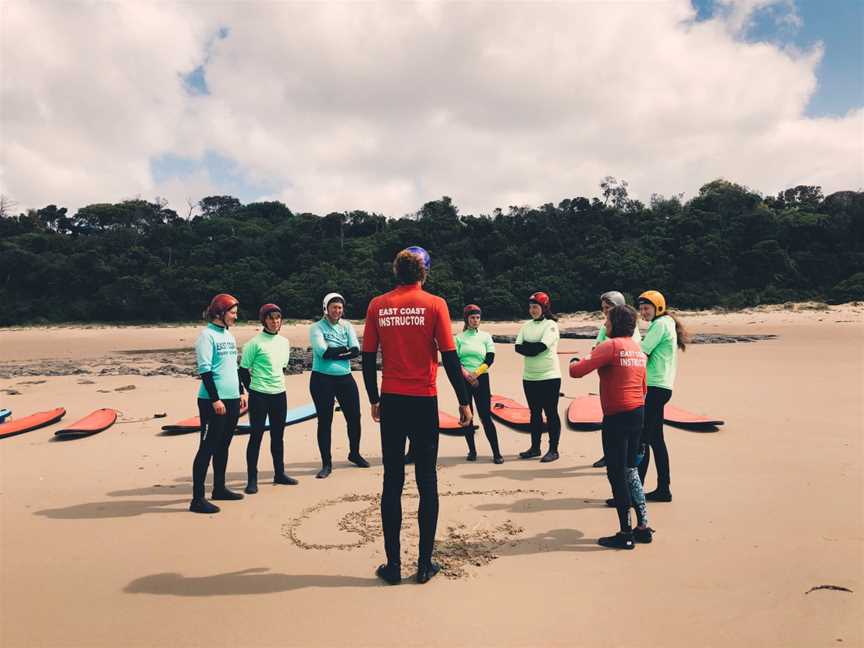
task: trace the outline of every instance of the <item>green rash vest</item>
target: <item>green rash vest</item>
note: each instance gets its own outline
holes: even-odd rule
[[[330,348],[344,347],[349,349],[360,346],[354,327],[349,321],[341,320],[334,326],[325,316],[310,328],[310,343],[313,353],[313,362],[312,371],[335,376],[347,375],[351,373],[350,359],[324,359],[323,354]]]
[[[290,344],[287,339],[278,334],[273,335],[263,331],[244,345],[240,366],[250,371],[251,377],[250,389],[263,394],[277,394],[285,392],[283,369],[288,366],[290,354]]]
[[[235,338],[226,328],[210,323],[200,333],[195,343],[196,363],[198,375],[212,372],[215,385],[220,400],[238,399],[240,395],[237,362],[237,350]],[[198,393],[198,398],[210,400],[202,380]]]
[[[597,336],[595,340],[594,347],[598,346],[599,344],[608,339],[605,326],[605,323],[600,326]],[[642,338],[641,333],[637,324],[634,328],[634,332],[632,338],[637,344],[641,342]]]
[[[561,371],[557,355],[557,346],[559,338],[559,330],[556,322],[550,319],[545,318],[541,320],[528,320],[522,327],[517,335],[516,344],[520,344],[524,342],[540,342],[546,345],[546,350],[533,357],[524,357],[523,379],[527,381],[537,381],[561,378]]]
[[[647,386],[659,387],[672,390],[676,376],[677,368],[677,334],[674,320],[668,316],[661,316],[655,318],[650,324],[644,338],[641,343],[641,349],[648,356],[647,371]]]
[[[472,372],[477,370],[483,362],[487,353],[494,353],[495,349],[491,334],[486,332],[468,328],[455,336],[455,341],[457,353],[461,364],[466,370]]]

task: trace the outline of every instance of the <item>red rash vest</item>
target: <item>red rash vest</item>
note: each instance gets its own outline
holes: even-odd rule
[[[400,286],[389,292],[374,298],[370,303],[367,310],[362,349],[363,353],[374,353],[381,347],[383,362],[381,393],[413,396],[437,396],[436,382],[438,362],[438,352],[455,351],[455,345],[447,304],[442,298],[425,292],[419,284]]]
[[[600,381],[600,394],[601,404],[604,415],[610,415],[630,411],[644,405],[647,390],[646,377],[647,356],[641,351],[640,344],[634,341],[632,337],[609,338],[594,348],[589,357],[579,362],[571,362],[569,370],[571,377],[580,378],[597,369]]]

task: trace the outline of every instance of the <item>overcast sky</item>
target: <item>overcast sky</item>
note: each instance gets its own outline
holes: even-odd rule
[[[629,181],[632,194],[646,201],[651,193],[693,195],[703,183],[721,176],[767,194],[798,184],[821,184],[826,192],[864,187],[864,84],[861,71],[864,4],[858,0],[656,0],[543,2],[261,2],[32,2],[2,0],[0,46],[0,191],[23,209],[55,203],[73,210],[87,203],[162,196],[183,215],[188,201],[215,194],[233,194],[245,202],[279,199],[295,211],[327,212],[360,209],[397,216],[417,210],[423,203],[449,194],[463,213],[486,213],[513,205],[538,205],[580,195],[597,196],[599,180],[609,174]]]

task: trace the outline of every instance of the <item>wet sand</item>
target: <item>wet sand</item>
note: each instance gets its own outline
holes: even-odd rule
[[[671,455],[674,503],[649,506],[655,542],[631,552],[604,551],[594,541],[616,529],[616,514],[602,503],[610,494],[604,471],[589,467],[601,454],[599,433],[563,429],[560,461],[546,465],[514,458],[528,443],[528,435],[497,425],[506,464],[494,466],[482,431],[477,434],[478,463],[465,463],[465,440],[442,435],[440,444],[438,549],[446,573],[425,586],[384,587],[372,573],[383,557],[377,502],[381,479],[379,434],[363,401],[363,452],[373,465],[365,471],[346,463],[347,440],[339,413],[334,420],[334,473],[326,480],[313,479],[319,465],[313,420],[286,429],[286,464],[299,486],[274,486],[266,440],[262,451],[260,492],[240,502],[225,502],[218,516],[197,516],[187,512],[196,435],[161,436],[160,426],[195,414],[196,381],[184,372],[197,327],[65,327],[0,329],[0,404],[18,416],[63,405],[69,412],[60,424],[0,441],[0,640],[2,646],[343,646],[347,645],[598,646],[852,646],[864,643],[864,497],[862,487],[862,432],[864,428],[864,307],[851,305],[822,310],[805,306],[765,308],[730,314],[686,314],[691,330],[704,333],[777,334],[777,339],[751,343],[694,345],[681,357],[673,404],[727,421],[716,434],[665,428]],[[52,432],[101,406],[120,410],[120,422],[104,433],[76,441],[54,442]],[[502,343],[491,376],[493,390],[522,400],[520,358]],[[404,502],[403,575],[410,576],[416,541],[414,470],[409,468]],[[232,445],[228,478],[235,489],[245,485],[245,436],[236,436]],[[308,373],[287,376],[289,405],[308,403]],[[596,375],[580,381],[565,378],[563,391],[570,396],[597,391]],[[284,330],[294,346],[306,346],[309,324],[299,323]],[[455,414],[456,400],[440,371],[440,408]],[[494,322],[483,327],[497,335],[515,334],[518,323]],[[562,326],[597,325],[596,314],[562,319]],[[561,340],[560,350],[588,351],[589,340]],[[60,362],[87,373],[47,376]],[[248,324],[234,330],[240,344],[251,338],[257,328]],[[179,371],[158,373],[163,365],[177,365]],[[646,486],[654,488],[653,466]]]

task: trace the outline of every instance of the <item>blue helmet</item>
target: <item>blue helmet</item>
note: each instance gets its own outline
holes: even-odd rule
[[[420,256],[423,261],[424,266],[427,272],[431,269],[431,259],[429,253],[423,248],[419,246],[409,246],[405,251],[409,252],[418,256]]]

